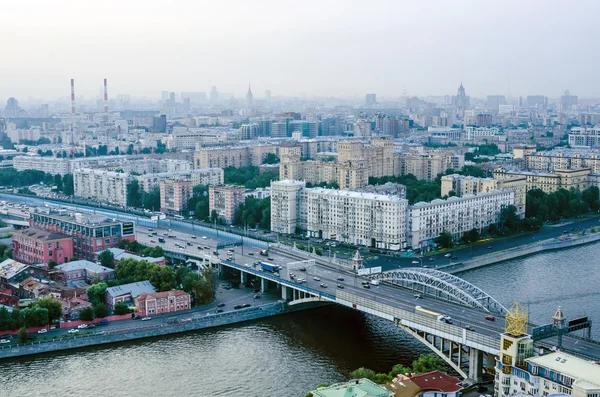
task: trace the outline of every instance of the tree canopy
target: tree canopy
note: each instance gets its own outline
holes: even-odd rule
[[[259,167],[253,166],[248,166],[239,168],[233,167],[224,168],[224,180],[225,184],[231,184],[240,185],[252,189],[270,186],[270,181],[279,179],[279,175],[271,171],[266,171],[261,173]]]

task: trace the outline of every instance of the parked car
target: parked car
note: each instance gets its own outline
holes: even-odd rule
[[[80,329],[84,329],[88,328],[88,325],[86,324],[81,324],[76,328]]]
[[[47,329],[43,328],[45,329],[41,329],[38,331],[36,332],[39,334],[47,333]]]
[[[10,343],[10,340],[8,339],[0,339],[0,344],[3,344]]]
[[[104,325],[108,325],[108,320],[106,319],[102,319],[96,324],[100,326]]]
[[[79,329],[77,329],[73,328],[74,329],[71,329],[67,332],[71,334],[79,333]]]
[[[151,317],[144,317],[140,320],[145,321],[151,320]]]
[[[225,305],[225,303],[220,303],[216,306],[219,307],[224,307]]]

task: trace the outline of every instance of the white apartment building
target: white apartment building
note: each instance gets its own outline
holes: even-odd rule
[[[6,131],[6,135],[13,143],[18,144],[21,140],[38,141],[41,137],[41,129],[38,127],[34,127],[27,129],[14,129],[8,128]]]
[[[289,234],[295,233],[297,229],[306,230],[309,236],[336,240],[380,248],[397,250],[406,245],[406,213],[408,201],[397,196],[318,188],[306,188],[303,181],[286,180],[271,183],[271,227],[273,231]]]
[[[500,136],[504,135],[498,127],[487,127],[465,126],[464,139],[469,141],[478,140],[481,138],[496,136]]]
[[[73,171],[74,187],[74,196],[88,199],[92,199],[119,205],[126,205],[127,191],[127,184],[131,181],[131,177],[129,173],[124,173],[93,169],[84,168]]]
[[[503,207],[515,204],[515,193],[511,190],[493,190],[489,191],[476,194],[468,194],[461,197],[451,197],[445,200],[435,200],[431,202],[424,202],[416,203],[408,209],[408,237],[409,245],[413,248],[425,248],[434,246],[434,240],[443,232],[450,232],[455,240],[460,238],[463,233],[476,229],[481,232],[485,228],[500,221],[500,213]]]
[[[138,182],[141,189],[148,192],[162,181],[170,179],[184,180],[188,180],[192,182],[192,186],[201,185],[219,185],[224,183],[224,173],[222,168],[207,168],[203,169],[185,170],[168,172],[152,173],[136,176],[134,177]]]
[[[568,137],[568,142],[571,147],[585,147],[600,146],[600,128],[598,127],[589,128],[585,127],[575,127],[570,130]]]
[[[62,177],[70,172],[70,166],[69,159],[64,158],[46,157],[36,156],[18,156],[13,158],[13,166],[17,171],[32,170],[40,170],[54,175],[59,173]]]

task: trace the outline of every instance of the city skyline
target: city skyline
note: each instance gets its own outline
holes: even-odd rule
[[[460,8],[437,3],[401,4],[384,1],[366,6],[331,1],[316,7],[264,1],[259,5],[233,1],[207,5],[179,1],[168,7],[151,7],[161,3],[131,1],[116,8],[110,0],[101,7],[67,1],[49,4],[39,1],[5,5],[6,21],[0,29],[5,37],[13,37],[3,46],[7,57],[0,67],[3,76],[8,77],[0,89],[0,98],[68,97],[68,80],[74,78],[77,83],[77,94],[89,98],[101,95],[103,78],[108,78],[112,97],[121,94],[154,98],[162,90],[209,92],[212,86],[243,99],[250,81],[257,99],[262,97],[265,90],[272,90],[274,96],[362,97],[371,91],[381,97],[399,97],[406,87],[408,95],[453,95],[462,80],[469,96],[480,97],[497,94],[516,97],[536,94],[559,97],[566,88],[583,98],[600,96],[591,84],[593,59],[575,63],[571,58],[594,47],[593,10],[600,6],[590,1],[582,1],[589,13],[560,2],[498,2],[481,4],[465,0]],[[567,35],[556,26],[579,25],[579,33]]]

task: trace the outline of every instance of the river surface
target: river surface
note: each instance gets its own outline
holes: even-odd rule
[[[339,307],[330,306],[227,327],[98,348],[85,349],[5,361],[0,361],[0,396],[85,396],[89,395],[166,397],[175,396],[303,396],[316,385],[346,380],[352,370],[362,366],[386,373],[395,363],[408,364],[420,354],[429,352],[422,345],[386,321]],[[480,287],[509,307],[517,298],[530,313],[531,320],[540,324],[549,322],[558,305],[562,306],[566,316],[570,318],[587,315],[598,323],[600,319],[600,243],[536,255],[466,272],[460,276]],[[600,337],[600,329],[591,332],[596,338]]]

